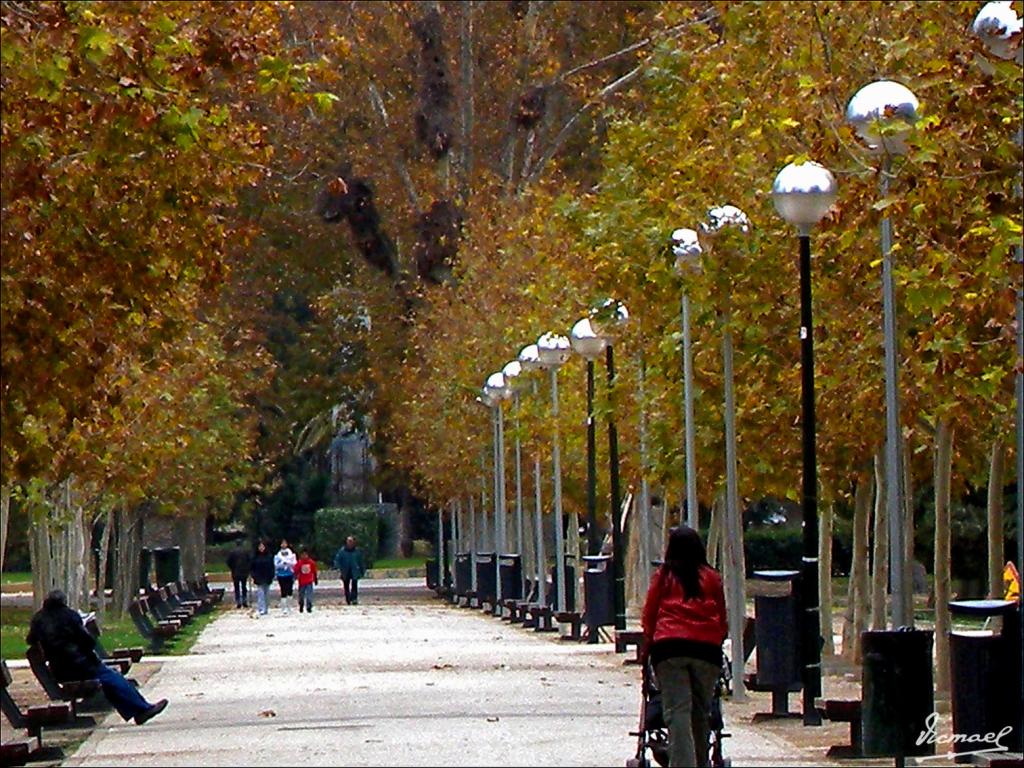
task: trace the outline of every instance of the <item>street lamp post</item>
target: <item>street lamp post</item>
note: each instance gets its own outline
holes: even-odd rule
[[[1018,240],[1015,251],[1017,289],[1016,293],[1017,359],[1015,379],[1016,412],[1017,544],[1017,561],[1018,573],[1024,574],[1024,280],[1024,245]],[[1019,64],[1024,64],[1024,48],[1019,40],[1024,24],[1010,3],[1004,2],[988,2],[979,12],[972,25],[972,32],[979,37],[993,55],[1005,60],[1014,60]],[[1020,173],[1016,189],[1016,197],[1020,200],[1024,191],[1024,172]],[[1024,144],[1024,131],[1019,126],[1016,138],[1018,145]],[[1024,694],[1024,666],[1022,666],[1021,690]],[[1011,41],[1014,37],[1018,38],[1015,44]]]
[[[595,304],[590,313],[591,325],[596,335],[603,338],[605,345],[608,393],[609,397],[608,424],[610,478],[610,494],[613,555],[615,629],[626,630],[625,574],[625,539],[621,518],[621,495],[619,471],[617,426],[615,421],[614,390],[616,376],[614,360],[614,340],[619,328],[628,321],[629,314],[625,304],[610,298]]]
[[[903,507],[900,412],[898,385],[898,347],[896,331],[895,279],[891,255],[892,239],[891,219],[885,214],[880,224],[880,235],[883,269],[883,316],[885,359],[886,438],[886,508],[888,516],[890,544],[890,576],[892,596],[892,623],[894,628],[901,626],[913,627],[911,580],[911,565],[906,555],[907,540]],[[917,120],[918,101],[912,92],[901,84],[891,81],[876,81],[861,88],[851,99],[847,108],[847,120],[871,148],[881,154],[880,195],[883,199],[888,194],[892,156],[904,154],[907,150],[904,140],[910,125]]]
[[[818,531],[816,441],[810,235],[811,228],[820,221],[836,199],[836,181],[827,169],[816,163],[809,162],[801,165],[791,164],[781,170],[773,183],[772,194],[776,210],[786,222],[797,227],[799,235],[801,378],[802,406],[801,410],[803,471],[802,478],[803,552],[801,574],[803,682],[803,721],[805,725],[821,725],[821,717],[813,701],[821,694],[821,667],[820,648],[821,620],[819,608],[818,571]]]
[[[511,391],[507,384],[503,373],[499,371],[491,374],[487,379],[484,387],[486,395],[490,397],[496,416],[495,505],[495,552],[494,556],[496,581],[494,614],[500,616],[503,595],[500,568],[500,559],[506,552],[507,533],[506,528],[506,497],[503,401],[511,397]]]
[[[537,587],[537,603],[542,606],[546,604],[546,561],[543,537],[541,460],[539,448],[534,455],[534,499],[535,575]],[[541,368],[536,344],[529,344],[520,351],[518,359],[524,371],[533,371]],[[537,380],[532,379],[532,391],[535,399],[538,392]]]
[[[990,53],[1001,59],[1015,61],[1019,64],[1024,64],[1024,49],[1019,40],[1014,45],[1013,37],[1020,37],[1024,24],[1010,3],[1003,1],[988,2],[978,13],[972,25],[972,32],[981,39]],[[1017,519],[1018,571],[1024,575],[1024,490],[1024,426],[1024,367],[1021,363],[1024,358],[1024,281],[1018,282],[1016,290],[1017,358],[1015,381],[1016,407]],[[1020,281],[1024,270],[1024,246],[1019,240],[1015,248],[1016,279]],[[1015,191],[1017,199],[1021,198],[1024,185],[1024,173],[1021,174]],[[1024,136],[1019,127],[1015,141],[1020,145]]]
[[[693,410],[692,358],[690,323],[690,307],[688,291],[684,281],[681,304],[682,342],[684,385],[684,411],[686,486],[686,517],[687,525],[695,530],[699,528],[699,505],[696,488],[695,428]],[[671,238],[673,255],[675,256],[675,272],[681,276],[701,271],[701,248],[697,232],[692,229],[681,228],[672,232]]]
[[[521,599],[526,599],[526,587],[525,548],[522,490],[522,466],[520,424],[520,384],[519,377],[524,369],[518,360],[512,360],[503,367],[502,372],[513,396],[514,416],[515,486],[516,491],[515,506],[516,549],[520,557]]]
[[[725,560],[728,566],[726,575],[730,638],[733,661],[734,701],[745,701],[743,630],[745,619],[745,583],[743,543],[743,527],[738,495],[733,358],[733,347],[731,325],[731,295],[727,288],[721,318],[723,333],[722,347],[723,361],[726,468]],[[749,219],[743,211],[731,204],[709,209],[706,222],[701,224],[701,232],[706,236],[709,250],[727,231],[738,232],[745,237],[750,231]]]
[[[605,349],[605,340],[595,334],[589,318],[583,318],[573,326],[570,336],[573,350],[585,358],[587,377],[587,528],[588,555],[599,555],[601,544],[601,538],[596,515],[596,428],[593,409],[594,393],[594,361]]]
[[[560,456],[560,447],[557,373],[559,368],[567,362],[571,353],[569,338],[548,331],[537,339],[538,360],[541,366],[549,370],[551,385],[553,434],[552,438],[553,486],[554,508],[555,573],[557,583],[556,596],[558,612],[567,611],[566,592],[565,553],[564,540]]]

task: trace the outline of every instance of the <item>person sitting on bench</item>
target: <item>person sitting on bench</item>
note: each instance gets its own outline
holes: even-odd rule
[[[151,705],[120,672],[105,665],[96,652],[95,638],[86,630],[80,614],[68,607],[66,595],[60,590],[54,590],[47,595],[40,610],[33,616],[26,641],[29,646],[40,644],[54,676],[61,682],[95,679],[101,683],[104,695],[125,721],[133,719],[141,725],[164,710],[169,702],[165,698]]]

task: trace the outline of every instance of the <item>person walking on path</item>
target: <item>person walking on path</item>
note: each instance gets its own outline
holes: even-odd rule
[[[226,563],[231,573],[235,598],[236,608],[248,607],[248,580],[250,576],[252,560],[249,551],[239,542],[226,559]]]
[[[335,555],[333,564],[339,571],[344,589],[346,604],[358,604],[358,580],[365,574],[365,568],[362,553],[357,547],[355,537],[348,535],[344,546],[340,548]]]
[[[297,560],[295,553],[290,549],[287,540],[282,539],[281,548],[274,558],[274,564],[281,595],[280,607],[284,613],[288,613],[290,609],[290,600],[293,594],[294,570]]]
[[[662,565],[652,579],[643,609],[642,620],[645,648],[643,662],[651,661],[661,690],[663,711],[669,734],[669,766],[708,766],[709,715],[715,686],[722,666],[722,644],[728,632],[723,586],[720,574],[708,564],[705,549],[697,531],[685,525],[671,529]]]
[[[273,558],[269,551],[265,542],[261,540],[258,544],[256,554],[252,561],[251,574],[255,587],[257,602],[257,610],[259,615],[267,615],[269,602],[269,590],[275,576],[275,567]]]
[[[318,575],[316,563],[310,556],[307,548],[303,548],[300,556],[294,568],[294,572],[298,587],[299,612],[311,613],[313,609],[313,595],[314,585],[318,583]]]
[[[104,664],[97,653],[95,637],[86,630],[80,613],[68,607],[65,593],[60,590],[53,590],[45,597],[42,607],[32,618],[26,642],[29,646],[39,643],[54,675],[61,682],[92,679],[98,680],[107,699],[125,721],[132,720],[141,725],[164,710],[169,703],[165,698],[151,705],[120,672]]]

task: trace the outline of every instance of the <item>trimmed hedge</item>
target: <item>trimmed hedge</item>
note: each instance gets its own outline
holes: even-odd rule
[[[366,569],[370,568],[379,555],[378,551],[380,520],[379,505],[367,504],[319,509],[314,516],[314,539],[313,548],[316,558],[327,566],[332,565],[335,552],[344,545],[346,538],[350,535],[356,537],[357,545],[362,551]]]
[[[756,570],[774,570],[779,569],[800,570],[802,559],[802,532],[801,528],[766,526],[750,526],[744,533],[746,568],[748,577]],[[849,539],[844,529],[849,530],[849,525],[842,526],[837,519],[833,533],[832,566],[832,575],[843,575],[849,572],[851,556]]]

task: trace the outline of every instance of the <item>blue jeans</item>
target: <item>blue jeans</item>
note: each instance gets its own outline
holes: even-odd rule
[[[256,584],[255,587],[257,602],[258,613],[261,615],[266,615],[268,611],[269,596],[270,584]]]
[[[95,675],[96,679],[100,681],[105,695],[108,700],[124,720],[129,720],[147,710],[151,706],[132,684],[116,670],[101,663]]]
[[[313,606],[313,596],[314,584],[308,584],[299,587],[298,600],[300,612],[305,607],[305,611],[311,611]]]

